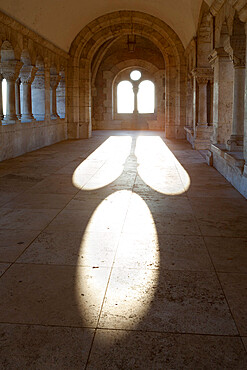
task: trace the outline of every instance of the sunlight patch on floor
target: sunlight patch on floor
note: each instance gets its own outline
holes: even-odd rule
[[[82,240],[79,254],[87,265],[92,267],[93,275],[90,281],[90,290],[88,286],[88,278],[82,275],[89,272],[77,267],[76,278],[76,291],[78,306],[86,325],[90,325],[90,307],[100,307],[102,303],[102,297],[106,289],[106,297],[103,306],[101,318],[103,320],[100,325],[110,327],[121,326],[121,328],[135,327],[144,317],[150,306],[158,284],[158,271],[154,267],[155,263],[159,265],[159,254],[157,234],[152,215],[144,200],[138,194],[133,194],[129,191],[117,191],[102,201],[96,209],[89,221]],[[118,233],[120,237],[119,246],[115,258],[115,262],[102,267],[101,262],[95,266],[95,257],[102,253],[102,258],[97,258],[103,262],[107,255],[108,243],[107,238],[102,238],[100,244],[91,241],[97,234],[108,233]],[[131,203],[130,218],[135,216],[137,220],[142,216],[137,228],[133,230],[131,222],[129,228],[124,225],[130,203]],[[104,274],[113,267],[107,291],[106,280]],[[137,260],[144,262],[135,273]],[[133,319],[129,318],[130,313]],[[84,294],[82,304],[82,294]]]
[[[113,182],[122,174],[126,158],[127,158],[130,152],[131,144],[131,137],[128,136],[120,137],[113,136],[109,138],[75,169],[72,180],[74,185],[78,188],[83,188],[83,190],[92,190],[99,189]]]
[[[175,156],[160,137],[154,136],[139,136],[137,140],[135,152],[138,164],[138,174],[144,182],[154,190],[160,193],[168,195],[178,195],[187,191],[190,186],[190,178],[188,174],[176,158]]]

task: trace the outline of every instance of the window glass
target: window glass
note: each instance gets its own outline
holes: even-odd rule
[[[155,97],[154,91],[155,93],[155,91],[153,82],[149,81],[150,80],[145,80],[140,83],[137,98],[138,113],[154,113]]]
[[[117,91],[117,112],[120,113],[133,113],[134,107],[134,97],[133,88],[131,82],[127,81],[123,81],[118,84]]]

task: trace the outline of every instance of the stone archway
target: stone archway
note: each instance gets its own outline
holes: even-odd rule
[[[70,61],[68,71],[68,134],[70,138],[81,138],[90,137],[92,128],[91,117],[91,68],[94,57],[100,48],[108,47],[111,41],[121,36],[130,34],[142,36],[153,42],[160,51],[164,59],[166,75],[164,83],[164,91],[166,94],[166,100],[164,118],[166,129],[166,136],[178,138],[184,137],[185,108],[185,71],[184,48],[176,33],[166,24],[157,18],[144,13],[133,11],[120,11],[107,14],[98,18],[90,23],[79,33],[73,42],[70,49]]]

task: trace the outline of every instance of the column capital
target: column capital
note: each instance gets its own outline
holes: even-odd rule
[[[246,38],[245,34],[240,34],[242,35],[234,35],[230,36],[228,40],[226,42],[224,47],[225,51],[229,54],[230,61],[231,59],[235,68],[243,68],[245,67],[245,63],[246,43]]]
[[[210,68],[196,68],[191,71],[191,72],[194,77],[195,77],[198,84],[207,84],[208,82],[213,80],[213,70]]]
[[[235,0],[235,2],[233,4],[233,9],[234,7],[237,11],[239,16],[239,18],[241,21],[246,23],[247,21],[247,5],[245,0]]]
[[[31,65],[24,65],[21,70],[20,73],[20,75],[21,83],[26,84],[32,84],[33,80],[34,80],[35,74],[37,70],[37,68]]]
[[[8,81],[16,81],[17,77],[18,78],[20,70],[23,64],[23,63],[19,61],[14,60],[12,61],[5,61],[1,62],[0,69],[2,75],[4,79],[5,79]]]
[[[45,80],[45,75],[44,70],[38,70],[35,75],[35,76],[32,86],[36,88],[36,89],[40,89],[44,88]]]
[[[62,77],[58,74],[51,74],[50,77],[50,86],[52,89],[56,89],[58,85],[61,78]]]
[[[225,50],[223,47],[219,47],[221,48],[216,48],[212,50],[212,51],[208,57],[208,60],[212,67],[214,67],[214,64],[220,59],[224,61],[230,61],[229,56],[229,55]]]

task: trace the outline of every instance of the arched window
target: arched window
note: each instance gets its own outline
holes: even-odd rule
[[[122,81],[118,84],[117,89],[117,112],[120,113],[133,113],[134,107],[134,98],[133,87],[130,81]]]
[[[153,82],[149,80],[143,78],[148,77],[147,73],[143,73],[138,70],[132,70],[131,72],[125,73],[123,77],[124,79],[118,83],[117,88],[117,113],[140,114],[155,114],[155,86]]]
[[[153,82],[149,80],[144,80],[146,81],[142,81],[139,85],[139,90],[137,96],[137,108],[139,113],[154,113],[155,95],[155,91]]]

